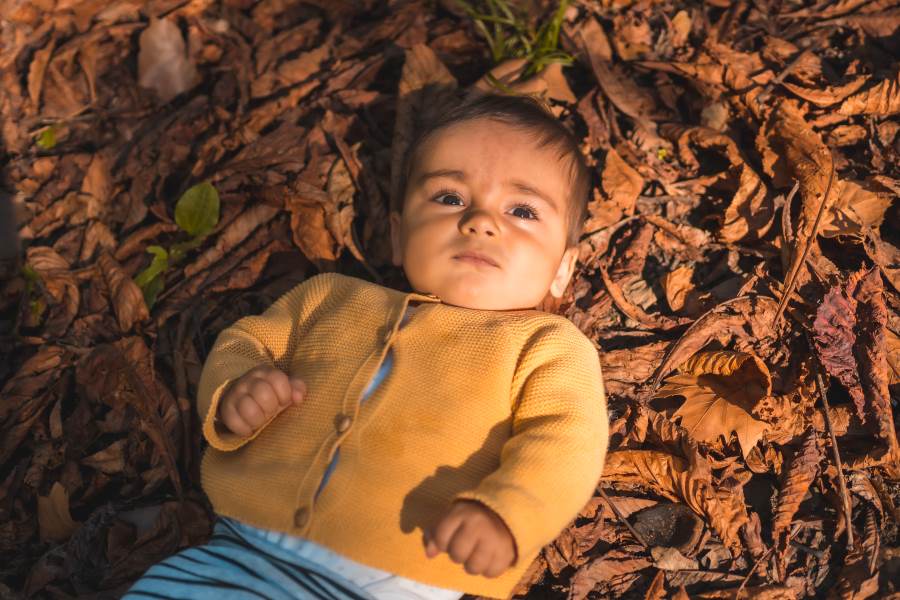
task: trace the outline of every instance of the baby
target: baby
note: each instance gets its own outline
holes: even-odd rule
[[[208,544],[183,551],[150,569],[130,590],[126,598],[326,598],[455,599],[466,593],[507,599],[543,546],[553,540],[591,498],[602,472],[609,433],[598,353],[590,340],[565,318],[536,310],[548,294],[561,298],[573,272],[591,179],[574,139],[556,119],[530,98],[484,95],[443,114],[412,144],[404,173],[403,204],[390,218],[394,264],[402,266],[414,292],[403,292],[332,272],[312,277],[283,296],[262,315],[243,318],[220,334],[204,366],[198,392],[198,409],[209,446],[202,464],[202,484],[220,518]]]

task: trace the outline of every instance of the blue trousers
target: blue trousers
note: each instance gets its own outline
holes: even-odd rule
[[[124,600],[158,599],[185,600],[294,600],[299,599],[322,600],[458,600],[463,594],[457,591],[434,587],[351,561],[315,543],[288,535],[255,528],[227,518],[219,518],[207,544],[186,549],[151,567],[123,596]]]

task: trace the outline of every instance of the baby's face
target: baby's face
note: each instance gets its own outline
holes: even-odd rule
[[[402,215],[391,214],[394,265],[402,266],[412,287],[418,292],[436,294],[443,302],[462,307],[487,310],[531,309],[539,305],[549,292],[558,298],[563,294],[577,259],[577,247],[566,248],[570,182],[565,164],[552,149],[538,148],[531,135],[494,120],[482,119],[457,124],[439,131],[422,146],[409,180]],[[490,262],[464,257],[465,252],[485,256]]]

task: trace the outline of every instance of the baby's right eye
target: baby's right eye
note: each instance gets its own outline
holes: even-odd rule
[[[432,199],[442,204],[446,204],[447,203],[441,200],[444,198],[454,198],[459,201],[459,204],[449,204],[452,205],[462,205],[462,199],[455,192],[443,191],[436,194]]]

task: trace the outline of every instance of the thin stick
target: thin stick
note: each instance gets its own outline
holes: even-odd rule
[[[819,225],[827,203],[828,197],[831,191],[835,173],[834,156],[829,153],[831,167],[828,182],[816,215],[809,238],[804,245],[803,251],[800,257],[796,259],[787,275],[783,290],[783,294],[781,298],[771,327],[774,329],[778,322],[787,304],[795,286],[799,272],[806,260],[810,248],[815,241],[818,233]]]
[[[760,564],[769,557],[776,547],[776,544],[772,544],[756,561],[741,583],[735,594],[735,600],[739,600],[741,594],[743,590],[750,578],[757,569]],[[795,523],[793,528],[788,538],[789,542],[796,536],[800,529],[802,523]]]
[[[825,392],[820,369],[816,369],[816,386],[823,403],[824,420],[830,437],[833,457],[838,474],[839,485],[845,514],[848,550],[854,548],[854,542],[851,519],[852,517],[852,506],[846,484],[842,468],[842,464],[836,439],[830,417],[830,409]],[[810,337],[806,333],[808,342]],[[810,347],[812,350],[812,345],[810,341]]]
[[[632,526],[627,520],[619,511],[609,497],[602,488],[603,487],[597,486],[601,497],[605,500],[612,510],[617,518],[623,523],[639,543],[641,543],[649,552],[650,546],[643,538]]]
[[[775,85],[780,84],[785,78],[806,56],[812,52],[812,47],[805,49],[801,52],[789,63],[785,67],[778,75],[767,83],[761,92],[757,95],[756,100],[757,103],[762,103],[767,99]]]

